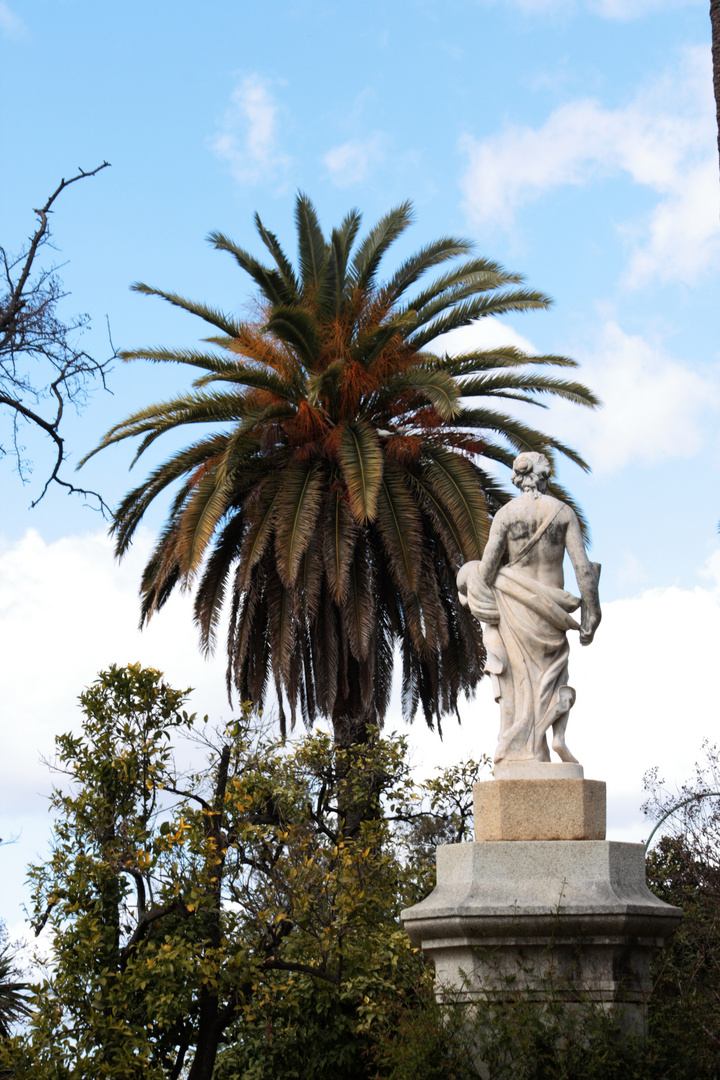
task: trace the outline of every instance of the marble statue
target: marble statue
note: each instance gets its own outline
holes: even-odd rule
[[[551,762],[546,733],[552,728],[552,747],[563,762],[577,762],[564,741],[569,712],[575,700],[575,691],[568,683],[568,629],[579,630],[581,645],[590,644],[601,619],[598,589],[600,566],[588,560],[577,517],[569,506],[546,493],[551,464],[542,454],[527,451],[514,460],[512,481],[522,492],[496,513],[482,560],[465,563],[457,576],[460,600],[482,624],[487,655],[486,670],[491,675],[495,699],[499,702],[501,713],[500,735],[495,755],[495,764],[525,761]],[[569,553],[581,595],[581,600],[564,589],[563,565],[565,550]],[[581,610],[580,624],[571,615],[579,606]]]

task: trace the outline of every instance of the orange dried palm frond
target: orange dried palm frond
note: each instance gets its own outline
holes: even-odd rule
[[[408,424],[432,432],[446,428],[446,421],[434,406],[427,404],[423,404],[423,406],[415,411],[408,419]]]
[[[344,367],[341,378],[342,399],[340,406],[340,414],[342,418],[355,418],[359,412],[362,399],[380,390],[380,384],[375,376],[355,360],[350,360]]]
[[[417,354],[413,348],[406,343],[399,331],[385,346],[369,365],[369,369],[382,385],[392,378],[405,372],[417,366]]]
[[[398,434],[387,438],[384,443],[385,454],[390,459],[403,466],[411,465],[419,460],[422,450],[422,440],[419,436]]]
[[[276,371],[282,361],[278,344],[270,335],[264,334],[261,324],[253,325],[243,324],[238,335],[224,341],[225,347],[233,353],[251,360],[262,363]]]
[[[299,405],[293,418],[284,422],[283,427],[290,442],[296,445],[301,445],[309,442],[316,443],[323,438],[328,428],[328,421],[323,411],[311,405],[306,401],[302,401]]]

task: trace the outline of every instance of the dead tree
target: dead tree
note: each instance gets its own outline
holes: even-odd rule
[[[66,408],[70,405],[78,409],[85,403],[92,383],[98,381],[104,388],[106,375],[114,356],[99,362],[78,346],[78,339],[89,324],[89,316],[80,314],[67,323],[58,317],[57,305],[66,296],[55,265],[37,269],[38,254],[50,239],[49,217],[55,201],[64,189],[79,180],[94,176],[110,164],[104,163],[90,172],[82,170],[68,180],[63,179],[42,208],[33,210],[40,221],[27,246],[17,255],[11,256],[0,246],[0,259],[4,280],[0,286],[0,407],[10,422],[10,447],[0,444],[0,456],[13,455],[20,479],[26,483],[31,466],[21,443],[22,432],[28,425],[43,432],[52,442],[53,461],[41,492],[31,505],[36,506],[53,482],[75,493],[94,499],[103,511],[108,508],[97,492],[76,487],[59,474],[67,453],[61,426]]]

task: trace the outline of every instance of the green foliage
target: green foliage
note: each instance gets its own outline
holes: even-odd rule
[[[227,681],[241,697],[261,705],[271,681],[276,686],[284,726],[286,700],[294,723],[298,711],[309,728],[320,715],[329,719],[340,746],[364,740],[369,727],[382,724],[389,700],[396,652],[402,653],[403,713],[410,720],[420,707],[430,727],[456,711],[460,694],[473,692],[483,671],[480,626],[458,602],[455,580],[460,562],[481,557],[493,512],[509,495],[494,477],[496,465],[509,466],[518,451],[539,450],[553,460],[558,453],[587,468],[575,450],[496,408],[504,400],[543,407],[546,395],[592,408],[598,401],[591,391],[573,379],[546,376],[544,367],[575,368],[567,357],[529,355],[513,347],[473,351],[454,358],[430,348],[437,336],[484,317],[548,307],[548,297],[520,286],[523,278],[474,253],[463,239],[442,238],[413,255],[384,283],[378,278],[384,256],[413,220],[409,203],[393,209],[356,245],[361,216],[355,210],[326,238],[310,199],[297,196],[298,269],[256,215],[255,225],[272,259],[267,267],[219,231],[209,238],[247,273],[256,289],[254,321],[238,322],[210,307],[140,283],[136,289],[196,315],[213,329],[202,350],[147,348],[124,353],[125,358],[187,365],[197,376],[189,393],[141,409],[108,431],[99,448],[138,437],[136,460],[165,432],[194,425],[223,425],[171,457],[125,497],[114,517],[118,556],[125,553],[147,509],[173,485],[179,485],[162,535],[142,577],[143,620],[159,610],[177,585],[196,584],[196,617],[203,649],[212,649],[224,600],[231,594]],[[429,270],[450,266],[416,292],[416,284]],[[572,501],[556,484],[551,493]]]
[[[204,736],[207,766],[182,777],[175,767],[171,741],[189,732],[196,719],[182,710],[186,694],[169,688],[159,672],[134,665],[107,670],[82,696],[83,733],[57,738],[58,766],[67,781],[54,791],[55,837],[49,861],[31,868],[35,926],[50,928],[52,945],[42,981],[34,987],[28,1030],[4,1041],[1,1062],[33,1080],[77,1080],[87,1077],[209,1080],[222,1045],[221,1071],[263,1077],[279,1060],[306,1061],[309,1068],[359,1076],[389,1009],[431,977],[399,924],[399,911],[417,898],[418,881],[430,882],[426,853],[413,848],[413,828],[424,813],[438,824],[445,812],[454,829],[467,829],[468,807],[458,803],[452,781],[444,803],[442,782],[420,789],[410,778],[403,739],[371,736],[365,744],[341,750],[320,733],[292,745],[251,735],[250,708],[222,732]]]
[[[708,793],[720,791],[720,760],[717,746],[705,742],[705,760],[696,767],[694,777],[677,792],[667,792],[654,770],[646,775],[645,782],[649,797],[645,807],[646,814],[657,820],[670,814],[663,826],[664,835],[648,855],[648,884],[660,898],[683,908],[683,918],[680,928],[656,960],[651,1028],[659,1039],[667,1028],[673,1031],[678,1060],[673,1075],[684,1077],[720,1075],[720,798]]]
[[[184,712],[185,693],[169,688],[158,671],[132,666],[107,670],[82,696],[82,734],[58,737],[58,766],[64,782],[52,795],[56,835],[48,862],[32,867],[34,925],[50,930],[49,959],[28,1000],[30,1016],[9,1016],[0,1036],[0,1075],[15,1080],[141,1080],[302,1080],[334,1076],[357,1080],[470,1080],[482,1061],[491,1080],[712,1080],[719,1075],[717,804],[689,810],[683,829],[661,841],[649,861],[649,884],[667,901],[683,904],[683,928],[655,961],[649,1042],[644,1047],[622,1035],[620,1020],[587,1001],[575,1004],[570,1026],[562,1000],[539,1004],[518,997],[488,1005],[436,1005],[430,971],[401,928],[399,913],[428,893],[434,884],[434,845],[471,839],[473,783],[487,763],[467,762],[419,784],[410,775],[403,740],[371,730],[367,742],[343,750],[319,732],[291,744],[260,736],[249,707],[220,733],[204,729],[200,745],[207,763],[182,776],[175,765],[172,744],[182,737],[198,739],[196,718]],[[22,990],[8,967],[13,992]]]

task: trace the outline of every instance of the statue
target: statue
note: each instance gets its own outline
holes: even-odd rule
[[[512,481],[522,492],[495,514],[483,558],[463,565],[457,579],[460,600],[484,626],[484,640],[487,651],[486,671],[491,675],[495,699],[500,703],[501,721],[495,763],[507,766],[511,761],[551,761],[546,734],[552,728],[552,747],[563,762],[578,762],[567,747],[565,736],[569,713],[577,695],[568,684],[568,629],[580,630],[580,644],[589,645],[601,620],[598,586],[600,566],[588,560],[577,517],[569,506],[546,493],[551,464],[541,453],[525,452],[514,460]],[[566,549],[571,559],[581,594],[580,600],[564,589],[563,562]],[[581,607],[580,625],[571,615]]]

